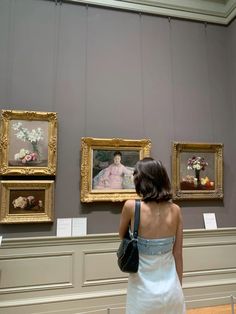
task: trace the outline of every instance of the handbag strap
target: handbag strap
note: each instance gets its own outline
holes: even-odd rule
[[[136,239],[137,239],[138,233],[139,224],[140,220],[140,207],[141,201],[139,200],[135,200],[135,208],[134,223],[133,237]]]

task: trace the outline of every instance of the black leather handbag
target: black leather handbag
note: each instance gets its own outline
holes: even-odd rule
[[[138,271],[139,261],[139,254],[137,242],[138,230],[140,218],[140,200],[136,200],[135,203],[134,229],[132,238],[130,235],[129,229],[128,229],[126,234],[124,238],[123,238],[117,251],[118,265],[121,271],[129,273],[135,273]]]

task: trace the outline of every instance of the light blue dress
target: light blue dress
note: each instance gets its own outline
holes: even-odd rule
[[[182,288],[180,284],[176,270],[174,257],[172,251],[175,237],[171,237],[158,239],[145,239],[138,237],[139,257],[139,268],[138,272],[129,275],[126,308],[126,314],[182,314],[186,313]]]

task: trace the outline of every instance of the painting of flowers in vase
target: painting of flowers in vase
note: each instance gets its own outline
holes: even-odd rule
[[[197,156],[194,152],[185,152],[181,154],[180,167],[180,184],[182,190],[214,190],[215,182],[215,172],[214,174],[215,165],[214,156],[210,153],[199,152]]]
[[[19,111],[20,110],[2,110],[0,120],[0,132],[1,136],[0,141],[0,175],[56,175],[57,146],[57,113],[51,112]]]
[[[30,166],[47,166],[48,146],[47,148],[48,138],[48,123],[45,121],[31,121],[17,120],[13,120],[10,124],[10,142],[14,142],[14,145],[10,145],[9,154],[9,166],[21,166],[23,165],[27,167]]]
[[[219,143],[198,143],[172,142],[172,181],[173,197],[175,200],[188,199],[223,199],[223,144]]]

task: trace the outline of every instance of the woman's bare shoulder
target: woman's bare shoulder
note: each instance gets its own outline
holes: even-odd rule
[[[135,200],[127,200],[126,202],[125,200],[124,207],[123,208],[127,210],[134,209],[135,204]]]
[[[180,214],[181,212],[181,208],[176,204],[172,202],[170,202],[170,206],[171,210],[177,214]]]

